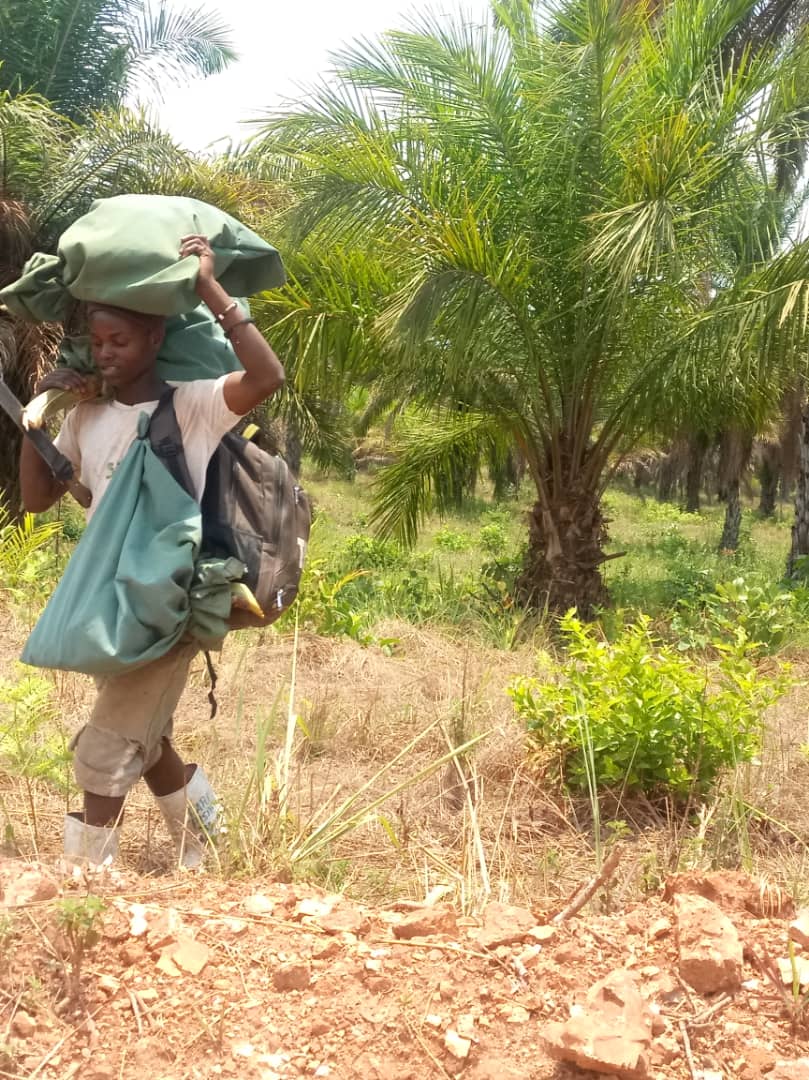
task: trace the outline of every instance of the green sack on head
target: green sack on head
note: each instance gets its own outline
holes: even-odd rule
[[[128,194],[95,201],[88,212],[74,222],[60,237],[56,256],[35,255],[27,264],[20,279],[0,291],[0,298],[15,315],[36,321],[63,321],[71,300],[105,303],[152,314],[171,316],[190,312],[200,303],[195,288],[200,260],[194,256],[178,259],[181,237],[192,234],[207,236],[215,256],[215,276],[231,295],[245,297],[284,285],[285,276],[279,252],[248,227],[207,203],[189,197]]]

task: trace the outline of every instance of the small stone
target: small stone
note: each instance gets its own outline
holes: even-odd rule
[[[349,933],[359,937],[366,933],[370,929],[370,924],[366,915],[357,909],[346,906],[342,906],[319,916],[315,920],[316,924],[327,934],[334,935]]]
[[[374,958],[369,958],[364,962],[364,967],[367,972],[378,974],[382,971],[383,965],[381,960]]]
[[[796,919],[790,924],[789,931],[789,935],[791,939],[805,949],[809,949],[809,909],[801,909],[798,913]]]
[[[575,1009],[567,1023],[549,1023],[542,1033],[551,1057],[597,1072],[607,1072],[626,1080],[643,1080],[650,1075],[649,1051],[651,1046],[654,1022],[651,1012],[632,975],[624,970],[618,970],[595,984],[587,994],[585,1005]]]
[[[329,914],[334,906],[334,901],[328,901],[320,898],[312,897],[305,897],[298,902],[295,907],[292,916],[293,919],[301,919],[305,917],[314,918],[321,917]]]
[[[454,934],[456,930],[456,918],[454,910],[444,905],[436,905],[435,907],[418,909],[410,913],[392,927],[394,936],[402,940],[409,940],[416,937],[424,937],[441,934]]]
[[[38,868],[30,867],[17,875],[6,886],[3,898],[3,904],[7,907],[12,908],[47,901],[57,896],[59,892],[59,887],[56,879],[43,870]]]
[[[329,1066],[325,1064],[321,1064],[315,1069],[314,1076],[317,1078],[328,1078],[331,1074],[331,1070]]]
[[[12,1033],[22,1039],[28,1039],[35,1033],[37,1026],[36,1022],[28,1013],[23,1010],[18,1010],[15,1014],[11,1026]]]
[[[366,986],[372,993],[379,994],[385,994],[390,992],[393,988],[393,981],[388,975],[371,975],[366,980]]]
[[[208,963],[210,956],[210,949],[201,942],[191,939],[184,939],[172,950],[171,959],[177,967],[192,975],[198,975]]]
[[[254,1052],[254,1047],[249,1043],[235,1043],[232,1048],[233,1057],[245,1058],[249,1058],[253,1056]]]
[[[280,965],[273,973],[273,983],[276,989],[283,992],[295,990],[302,991],[309,986],[311,979],[309,966],[301,962],[292,962]]]
[[[537,925],[528,931],[527,936],[540,943],[545,943],[551,940],[557,934],[557,928],[551,925]]]
[[[517,1004],[505,1003],[498,1008],[498,1013],[505,1022],[515,1024],[526,1024],[530,1019],[530,1013],[525,1007]]]
[[[144,936],[150,928],[146,918],[146,908],[142,905],[137,904],[131,906],[130,911],[131,918],[130,922],[129,931],[130,936],[135,938]]]
[[[448,1001],[453,999],[455,995],[455,986],[453,982],[449,980],[441,980],[439,984],[439,996],[442,1001]]]
[[[428,1025],[439,1030],[443,1025],[443,1020],[441,1016],[437,1014],[427,1014],[424,1019],[424,1022]]]
[[[797,975],[800,987],[804,987],[809,985],[809,958],[802,956],[796,956],[794,963],[794,974],[793,971],[793,964],[791,958],[778,958],[777,963],[783,983],[789,987],[793,984],[794,975]]]
[[[148,987],[138,991],[138,996],[141,1001],[146,1004],[157,1001],[159,997],[158,991],[152,987]]]
[[[178,978],[181,974],[180,970],[174,962],[171,955],[173,948],[169,947],[163,951],[156,965],[158,969],[165,974],[173,978]]]
[[[271,915],[274,908],[274,902],[262,894],[254,894],[244,900],[244,910],[249,914],[255,916],[266,916]]]
[[[309,1031],[311,1037],[316,1038],[327,1034],[331,1029],[332,1025],[323,1018],[318,1018],[312,1022]]]
[[[458,1016],[455,1026],[455,1029],[460,1036],[471,1041],[476,1041],[477,1038],[475,1017],[471,1014],[467,1013]]]
[[[120,982],[108,974],[102,974],[97,981],[98,988],[103,992],[109,995],[114,995],[120,989]]]
[[[648,933],[649,940],[659,940],[667,935],[672,930],[672,924],[670,920],[664,917],[658,919],[649,926]]]
[[[455,1058],[461,1060],[465,1060],[468,1056],[470,1052],[472,1044],[471,1040],[460,1036],[453,1028],[448,1028],[444,1034],[444,1044],[447,1051]]]
[[[341,953],[342,947],[339,941],[332,939],[330,940],[316,943],[313,947],[312,952],[312,958],[318,960],[323,960],[333,958]]]
[[[481,946],[488,949],[494,949],[520,942],[536,927],[536,919],[528,909],[491,901],[483,911],[483,925],[474,936]]]
[[[803,1057],[804,1058],[789,1060],[778,1060],[775,1065],[772,1071],[767,1074],[767,1080],[809,1080],[809,1058]]]
[[[733,923],[713,902],[698,895],[677,893],[674,897],[680,975],[698,992],[706,994],[737,990],[741,982],[743,952],[741,940]]]

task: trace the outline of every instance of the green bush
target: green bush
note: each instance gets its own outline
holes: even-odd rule
[[[740,628],[748,640],[757,644],[769,652],[776,652],[788,639],[803,633],[809,619],[809,590],[802,586],[791,588],[769,581],[757,581],[753,578],[737,577],[731,581],[717,583],[712,591],[698,596],[683,598],[672,618],[671,628],[680,649],[705,648],[715,641],[732,642]]]
[[[755,759],[761,744],[763,711],[783,694],[788,683],[783,674],[770,678],[759,674],[754,663],[755,650],[740,627],[733,645],[717,641],[718,661],[697,666],[694,660],[652,636],[646,617],[622,628],[614,642],[603,641],[596,630],[569,613],[560,623],[569,654],[551,683],[521,678],[508,691],[533,743],[556,767],[560,779],[573,789],[586,790],[606,787],[649,794],[706,792],[724,769]]]
[[[434,546],[444,551],[457,552],[468,550],[471,545],[471,541],[468,536],[447,528],[443,528],[435,533],[433,540]]]
[[[390,569],[402,565],[408,557],[395,543],[378,539],[374,537],[361,534],[348,536],[344,543],[340,563],[348,570]]]
[[[499,555],[504,551],[508,543],[508,539],[505,527],[500,523],[496,521],[492,521],[487,524],[483,525],[479,531],[478,538],[478,543],[483,550],[493,555]]]

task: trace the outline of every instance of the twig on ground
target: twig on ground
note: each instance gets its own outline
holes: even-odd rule
[[[141,1018],[141,1008],[136,993],[128,990],[128,995],[135,1020],[139,1037],[142,1037],[143,1033],[143,1026]]]
[[[550,919],[551,924],[558,925],[573,917],[595,894],[602,887],[612,878],[620,862],[622,851],[621,846],[616,844],[605,860],[599,872],[588,882],[576,890],[564,908]]]
[[[403,1010],[401,1014],[408,1029],[413,1037],[419,1045],[440,1075],[447,1080],[452,1080],[451,1076],[446,1070],[423,1038],[418,1028],[411,1020],[406,1011]]]
[[[692,1013],[696,1014],[697,1010],[690,988],[677,971],[674,971],[674,977],[684,994]]]
[[[686,1061],[688,1065],[692,1080],[698,1080],[698,1074],[686,1025],[684,1021],[679,1021],[679,1028],[683,1042]]]
[[[730,1004],[733,999],[731,994],[722,994],[713,1004],[688,1022],[690,1027],[698,1027],[706,1025],[709,1021]]]
[[[58,1041],[45,1055],[39,1063],[28,1076],[28,1080],[32,1080],[42,1072],[52,1058],[58,1054],[62,1047],[76,1035],[82,1028],[105,1008],[107,1003],[105,1001],[95,1009],[92,1013],[87,1015]]]

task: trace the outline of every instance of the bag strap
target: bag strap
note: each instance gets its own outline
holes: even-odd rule
[[[175,388],[170,386],[160,397],[157,407],[151,417],[148,431],[151,449],[178,483],[191,497],[195,496],[185,456],[182,436],[176,416],[173,400]],[[209,652],[205,649],[204,654],[211,684],[208,699],[211,708],[210,720],[216,716],[218,708],[215,692],[217,677]]]
[[[173,401],[175,388],[170,386],[160,397],[157,407],[151,417],[148,432],[151,449],[178,483],[192,498],[196,498],[185,456],[182,436],[177,419]]]

